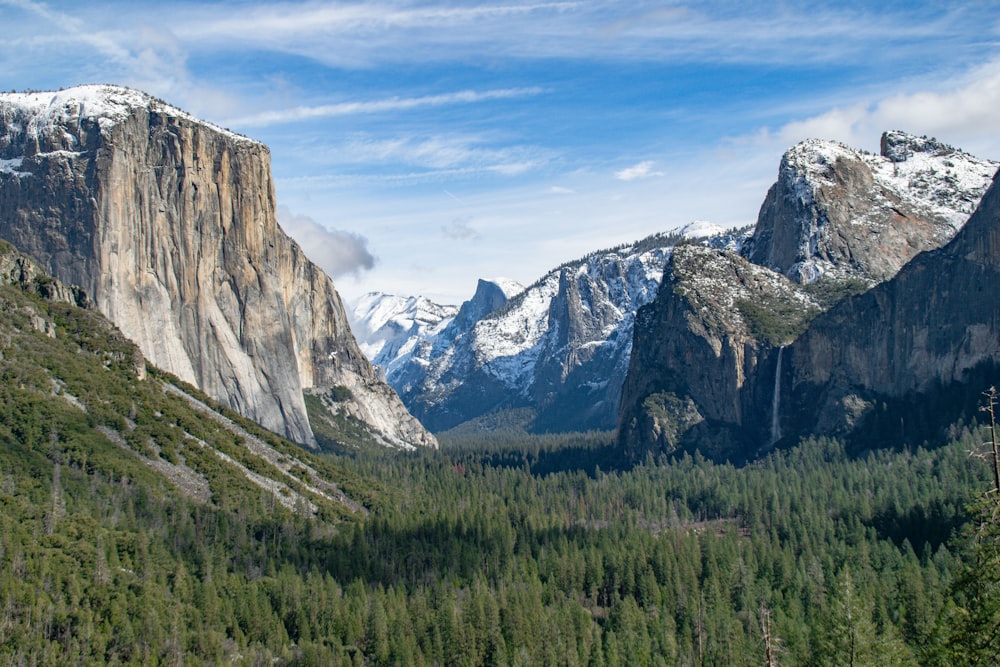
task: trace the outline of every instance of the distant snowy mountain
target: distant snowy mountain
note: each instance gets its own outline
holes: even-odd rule
[[[680,235],[689,240],[717,236],[725,234],[728,231],[720,225],[707,221],[701,220],[697,220],[689,223],[676,230],[674,233]]]
[[[348,313],[352,329],[361,349],[370,360],[385,370],[393,360],[411,350],[417,341],[434,335],[450,322],[458,312],[457,306],[437,304],[423,297],[390,295],[371,291],[352,303]]]
[[[464,304],[453,319],[426,320],[422,330],[411,313],[391,317],[374,306],[375,296],[355,306],[356,336],[374,352],[373,361],[385,369],[386,377],[414,415],[432,430],[442,431],[484,415],[507,409],[530,408],[534,417],[528,427],[538,431],[566,431],[612,428],[615,424],[621,387],[628,364],[635,311],[654,297],[673,246],[710,233],[713,245],[737,249],[745,236],[700,221],[675,232],[654,235],[638,242],[594,253],[554,269],[528,288],[497,281],[481,281],[474,297]],[[388,321],[397,322],[394,331],[408,330],[415,333],[405,341],[387,335],[367,337],[365,331],[378,331]],[[394,312],[402,313],[399,301]]]
[[[381,369],[391,385],[400,393],[411,391],[413,386],[422,382],[428,366],[449,347],[454,340],[466,334],[477,321],[505,303],[524,288],[518,282],[503,278],[491,280],[479,279],[476,294],[460,307],[437,304],[423,297],[404,297],[372,292],[358,299],[350,310],[351,325],[362,349],[373,363]]]

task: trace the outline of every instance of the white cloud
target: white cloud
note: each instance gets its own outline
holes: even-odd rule
[[[384,100],[347,102],[326,105],[302,106],[286,109],[263,112],[226,121],[229,125],[247,127],[257,127],[322,118],[350,115],[407,111],[419,108],[461,104],[468,104],[495,100],[537,95],[544,91],[538,87],[527,87],[481,91],[467,90],[443,94],[406,98],[393,97]]]
[[[471,225],[472,217],[455,218],[449,225],[442,227],[442,231],[446,237],[455,240],[478,240],[482,238],[481,234]]]
[[[657,171],[653,171],[654,161],[644,161],[615,172],[615,178],[624,181],[630,181],[643,179],[656,176],[664,176],[663,172]]]
[[[581,6],[580,2],[515,3],[469,7],[428,4],[403,8],[393,3],[370,2],[361,4],[309,2],[296,4],[294,10],[286,4],[269,4],[251,9],[234,17],[232,11],[214,20],[188,24],[191,36],[215,36],[228,35],[235,38],[254,40],[273,38],[296,38],[311,34],[374,32],[386,30],[452,26],[480,23],[513,17],[517,18],[542,12],[558,12]]]
[[[241,105],[235,97],[216,86],[208,86],[197,80],[188,66],[189,48],[194,46],[181,41],[171,29],[171,17],[155,17],[152,11],[130,17],[127,10],[119,13],[123,16],[102,16],[96,21],[86,12],[93,9],[78,5],[79,15],[53,9],[48,4],[31,0],[0,0],[0,6],[14,7],[42,21],[23,25],[24,36],[14,38],[7,44],[13,49],[6,55],[13,62],[28,62],[33,68],[40,61],[58,71],[59,63],[75,73],[68,83],[105,82],[121,83],[163,97],[197,115],[218,117]]]
[[[308,216],[293,213],[285,206],[278,206],[277,213],[279,225],[302,246],[309,258],[317,264],[332,278],[350,275],[358,276],[362,271],[370,270],[375,267],[376,259],[368,250],[368,239],[358,234],[340,230],[330,230]]]
[[[464,177],[487,173],[505,176],[517,176],[549,164],[555,158],[552,150],[528,145],[493,145],[500,140],[489,136],[463,135],[400,136],[389,138],[373,138],[367,134],[359,134],[345,142],[328,145],[319,150],[316,143],[308,142],[300,158],[323,170],[338,172],[337,180],[348,181],[418,182],[443,177]],[[359,168],[366,172],[373,167],[380,172],[374,175],[369,173],[349,175],[344,173]]]
[[[196,7],[168,20],[187,43],[293,53],[337,67],[366,67],[386,62],[453,61],[486,53],[499,58],[552,58],[695,62],[838,62],[845,58],[864,63],[873,42],[899,56],[926,48],[928,40],[950,40],[967,46],[969,14],[958,8],[922,13],[913,7],[855,8],[818,5],[749,6],[745,3],[709,2],[694,3],[693,7],[656,7],[657,3],[605,3],[589,1],[476,3],[475,7],[435,1],[406,3],[382,1],[331,4],[316,1],[242,6],[238,13],[225,3]]]
[[[1000,137],[995,129],[1000,126],[1000,59],[980,67],[958,80],[946,82],[934,89],[896,92],[879,99],[863,100],[808,118],[788,123],[775,132],[761,132],[757,141],[774,142],[791,145],[806,138],[834,139],[860,148],[875,149],[881,133],[886,130],[897,129],[916,134],[933,136],[986,158],[1000,158]]]

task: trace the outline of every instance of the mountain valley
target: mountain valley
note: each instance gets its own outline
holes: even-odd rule
[[[997,165],[931,139],[894,131],[883,134],[879,156],[828,141],[808,140],[788,150],[752,230],[727,231],[702,222],[559,266],[527,288],[493,286],[494,299],[485,308],[487,280],[463,309],[475,306],[480,317],[452,320],[455,309],[422,302],[425,315],[394,315],[391,338],[374,333],[372,308],[404,303],[402,298],[370,295],[353,311],[352,321],[363,343],[411,412],[435,433],[454,428],[491,428],[484,419],[503,414],[529,432],[564,432],[618,429],[622,450],[641,458],[643,450],[673,451],[684,441],[712,456],[744,458],[774,445],[785,434],[847,433],[824,418],[806,428],[792,428],[771,406],[782,399],[775,391],[778,352],[809,328],[811,321],[843,299],[891,279],[918,254],[946,245],[963,226],[987,190]],[[876,401],[847,391],[839,399],[861,412]],[[636,311],[642,324],[632,342]]]
[[[915,665],[996,664],[1000,620],[1000,523],[996,518],[996,435],[985,425],[999,403],[989,386],[1000,384],[1000,305],[991,288],[1000,276],[1000,187],[991,181],[999,165],[925,137],[887,131],[877,155],[814,139],[788,149],[754,226],[730,231],[702,221],[565,262],[526,287],[506,279],[480,279],[474,296],[459,306],[441,306],[421,297],[369,294],[345,309],[331,280],[278,225],[267,146],[197,119],[159,99],[117,86],[84,86],[51,93],[0,93],[0,541],[0,664],[19,665],[112,664],[383,665]]]

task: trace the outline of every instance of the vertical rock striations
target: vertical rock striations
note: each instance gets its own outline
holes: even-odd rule
[[[206,124],[141,92],[109,86],[85,86],[55,93],[0,94],[0,233],[64,282],[81,285],[104,314],[137,343],[150,362],[183,378],[269,428],[305,444],[315,445],[302,390],[347,385],[355,399],[339,406],[394,443],[433,444],[433,439],[411,418],[391,390],[380,383],[351,336],[339,297],[328,279],[277,225],[268,151],[265,145]]]

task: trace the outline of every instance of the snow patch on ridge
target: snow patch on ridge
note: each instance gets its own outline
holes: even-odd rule
[[[877,238],[901,202],[928,219],[940,221],[938,233],[944,243],[960,229],[978,205],[1000,163],[979,158],[931,139],[894,131],[883,135],[881,155],[860,151],[834,141],[812,139],[801,142],[787,151],[782,159],[780,179],[789,184],[796,198],[804,209],[814,208],[823,191],[834,192],[846,187],[857,189],[859,184],[846,185],[840,181],[846,173],[836,165],[860,162],[869,170],[872,181],[867,193],[871,199],[868,205],[860,208],[848,224],[857,229],[858,238]],[[852,270],[847,264],[838,266],[821,256],[819,250],[825,239],[827,218],[822,216],[800,220],[803,227],[798,237],[798,261],[784,273],[809,284],[824,275],[834,277],[850,277]]]
[[[702,220],[695,220],[677,229],[676,233],[681,235],[686,239],[692,240],[720,235],[728,231],[725,228],[713,222]]]
[[[859,151],[835,141],[812,139],[801,142],[786,153],[783,166],[796,171],[795,188],[804,203],[812,203],[817,184],[832,185],[833,167],[839,159],[860,159],[870,168],[877,183],[901,197],[920,204],[951,223],[957,231],[974,210],[991,181],[1000,163],[975,157],[963,151],[925,139],[930,150],[911,150],[895,153],[890,157]],[[891,141],[921,141],[914,137],[898,132],[886,133]]]
[[[146,108],[153,112],[182,119],[211,128],[237,142],[259,145],[258,142],[200,119],[141,91],[115,85],[82,85],[54,92],[0,93],[0,113],[4,114],[6,123],[10,129],[38,139],[51,136],[56,132],[62,132],[62,139],[72,146],[76,141],[75,137],[65,132],[63,128],[77,126],[81,118],[96,121],[102,132],[106,131],[129,118],[138,108]]]
[[[19,177],[32,175],[28,172],[25,172],[20,170],[23,164],[23,158],[16,158],[12,159],[0,159],[0,173],[4,173],[14,175]]]

